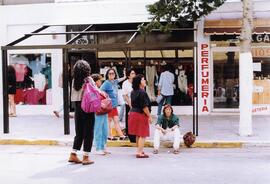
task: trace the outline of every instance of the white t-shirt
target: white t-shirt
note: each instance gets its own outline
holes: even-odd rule
[[[132,87],[132,83],[130,82],[128,81],[130,80],[125,80],[122,85],[122,94],[124,95],[128,95],[129,99],[131,94],[131,93],[133,89]]]

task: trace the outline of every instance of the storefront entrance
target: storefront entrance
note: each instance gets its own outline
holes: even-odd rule
[[[239,53],[238,51],[228,50],[226,48],[226,51],[213,51],[212,53],[213,63],[213,83],[212,87],[213,93],[212,107],[213,111],[234,111],[238,109],[239,107]]]

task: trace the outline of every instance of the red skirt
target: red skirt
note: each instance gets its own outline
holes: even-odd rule
[[[114,108],[108,113],[108,117],[111,118],[116,117],[114,116],[118,116],[118,111],[116,107]]]
[[[134,112],[130,112],[129,114],[128,121],[128,131],[130,135],[135,135],[141,137],[149,137],[150,133],[149,128],[149,118],[143,113]]]

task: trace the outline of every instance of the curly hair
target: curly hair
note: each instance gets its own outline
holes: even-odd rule
[[[91,70],[90,66],[87,61],[83,60],[78,60],[75,64],[73,69],[74,71],[74,89],[78,91],[81,89],[84,82],[84,79],[88,77],[89,75],[90,77]]]

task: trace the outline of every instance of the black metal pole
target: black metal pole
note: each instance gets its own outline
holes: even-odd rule
[[[195,136],[196,132],[196,122],[195,124],[196,118],[196,113],[195,109],[196,103],[195,99],[197,99],[196,96],[197,96],[197,92],[195,86],[196,85],[198,85],[194,83],[196,83],[196,78],[194,78],[193,81],[194,86],[193,89],[193,99],[192,101],[193,105],[192,103],[193,111],[193,133]],[[197,65],[195,56],[194,52],[195,54],[195,48],[193,48],[193,63],[195,70],[193,71],[194,73],[193,75],[197,76],[197,74],[196,65]]]
[[[198,136],[198,128],[199,130],[198,125],[198,100],[199,96],[198,91],[198,47],[195,47],[196,55],[196,94],[197,92],[196,99],[196,136]]]
[[[64,133],[65,135],[69,135],[70,133],[70,129],[69,112],[69,100],[68,83],[68,64],[67,53],[67,49],[63,49],[63,71],[62,75],[63,81],[63,96],[64,114]]]
[[[8,70],[7,61],[7,50],[2,50],[2,65],[3,89],[3,132],[5,133],[9,133],[9,110],[8,93],[8,76],[7,68]]]

